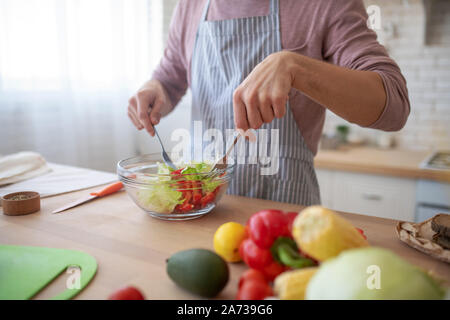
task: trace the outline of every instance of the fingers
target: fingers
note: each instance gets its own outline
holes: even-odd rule
[[[139,121],[137,115],[137,107],[135,98],[134,96],[130,98],[128,107],[127,112],[128,116],[133,124],[138,130],[142,130],[143,128],[142,124]]]
[[[282,118],[286,113],[286,105],[288,98],[288,96],[283,94],[279,91],[275,91],[273,94],[271,99],[273,111],[276,118]]]
[[[152,124],[153,125],[157,125],[160,121],[162,114],[161,115],[161,110],[163,106],[163,101],[159,99],[156,99],[151,109],[149,117],[150,115],[150,120]]]
[[[155,135],[154,125],[159,124],[161,117],[167,114],[170,109],[172,108],[171,103],[164,88],[160,82],[156,80],[149,80],[137,92],[137,93],[129,99],[128,116],[137,129],[140,130],[145,129],[151,136]]]
[[[263,93],[259,95],[260,107],[260,112],[264,123],[269,123],[273,120],[275,116],[273,111],[271,99],[264,93]]]
[[[151,94],[145,91],[138,91],[136,95],[135,95],[137,103],[137,117],[141,124],[151,136],[155,136],[153,125],[150,119],[149,113],[149,109],[153,101]]]
[[[259,92],[257,90],[240,87],[238,87],[233,94],[233,104],[235,124],[237,129],[247,130],[251,128],[256,129],[260,128],[265,123],[270,123],[276,118],[282,118],[286,113],[286,105],[288,96],[276,91],[268,92],[262,88]]]
[[[257,129],[261,127],[263,123],[262,117],[259,108],[260,102],[257,94],[256,91],[252,90],[248,90],[244,96],[244,101],[246,109],[248,123],[250,128],[255,129]]]
[[[237,129],[241,129],[245,131],[249,129],[249,124],[248,124],[246,108],[241,96],[241,91],[238,87],[238,89],[236,89],[233,95],[233,104],[234,118],[235,126]]]

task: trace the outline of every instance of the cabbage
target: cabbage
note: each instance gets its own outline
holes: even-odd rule
[[[157,172],[159,175],[164,174],[170,174],[170,173],[175,170],[163,163],[159,163],[158,161],[157,166],[158,169]]]
[[[347,250],[336,257],[323,263],[309,282],[306,293],[306,299],[331,299],[336,300],[359,299],[442,299],[446,292],[429,276],[424,272],[386,249],[372,247]]]
[[[148,210],[154,211],[160,213],[172,213],[177,205],[183,203],[183,193],[174,189],[167,183],[162,183],[157,185],[149,185],[148,188],[138,190],[137,195],[139,204]]]

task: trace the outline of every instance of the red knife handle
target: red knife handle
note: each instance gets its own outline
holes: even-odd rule
[[[100,197],[108,195],[116,192],[122,189],[123,187],[123,183],[119,181],[117,182],[116,182],[107,186],[101,190],[99,191],[90,193],[91,195]]]

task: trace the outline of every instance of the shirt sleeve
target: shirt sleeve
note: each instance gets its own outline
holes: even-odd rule
[[[331,2],[328,9],[329,23],[325,32],[323,53],[325,60],[337,65],[352,69],[377,72],[381,76],[386,93],[386,103],[383,111],[379,118],[368,127],[388,131],[396,131],[401,129],[405,124],[410,112],[410,105],[406,81],[394,60],[390,58],[386,50],[377,40],[376,33],[367,26],[368,15],[361,0],[340,0]]]
[[[183,50],[184,46],[182,41],[183,37],[184,12],[183,11],[184,1],[180,1],[174,10],[169,28],[167,43],[163,56],[158,66],[153,73],[152,78],[153,79],[160,81],[166,90],[174,108],[188,88],[187,73],[187,65],[185,59]]]

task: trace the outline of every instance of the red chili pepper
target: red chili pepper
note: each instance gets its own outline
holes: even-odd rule
[[[364,238],[364,239],[368,240],[367,239],[366,235],[365,235],[363,230],[359,228],[356,228]]]

